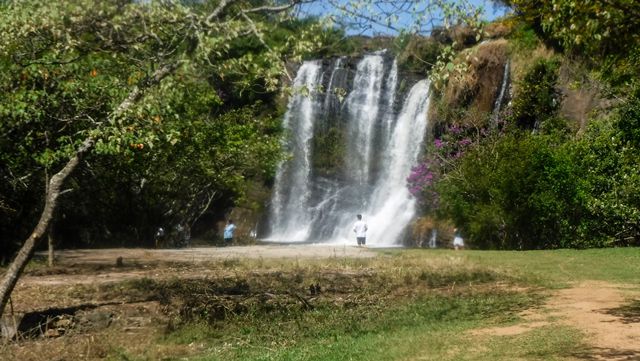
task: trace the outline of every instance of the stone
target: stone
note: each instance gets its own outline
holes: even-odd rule
[[[59,329],[52,328],[50,329],[49,329],[45,332],[44,337],[51,338],[57,337],[61,336],[61,333],[57,330]]]

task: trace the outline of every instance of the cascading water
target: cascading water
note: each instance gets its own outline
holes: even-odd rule
[[[510,60],[507,60],[504,66],[503,76],[502,81],[501,87],[495,102],[493,111],[491,117],[492,122],[494,125],[497,120],[505,98],[507,94],[507,90],[509,86],[510,74]]]
[[[405,96],[405,100],[399,112],[396,105],[398,77],[397,64],[384,53],[375,53],[364,57],[356,66],[355,74],[349,76],[345,58],[335,59],[331,70],[323,71],[320,61],[305,62],[298,71],[294,84],[294,88],[321,89],[323,84],[327,84],[324,94],[317,92],[298,92],[291,97],[283,124],[290,136],[287,144],[291,158],[278,167],[271,207],[268,240],[282,242],[326,242],[355,243],[352,228],[356,214],[362,214],[369,227],[367,244],[375,246],[391,246],[397,244],[415,212],[415,204],[406,187],[406,179],[419,154],[426,129],[429,98],[429,83],[425,80],[417,82]],[[330,129],[340,136],[344,158],[336,161],[336,171],[323,172],[314,168],[314,153],[325,149],[313,149],[313,137],[320,137]],[[337,96],[340,88],[348,92],[341,103]]]
[[[436,248],[437,246],[437,229],[433,229],[429,240],[428,247],[431,248]]]
[[[415,201],[410,195],[406,186],[406,178],[409,174],[411,168],[416,162],[426,129],[429,92],[429,82],[423,80],[414,85],[407,98],[397,119],[391,138],[388,151],[391,155],[388,164],[382,167],[383,171],[371,197],[371,205],[365,212],[369,215],[370,231],[368,237],[372,239],[372,244],[381,244],[385,245],[394,244],[411,220],[415,212]]]
[[[348,152],[347,165],[352,177],[361,185],[368,184],[369,180],[374,132],[375,126],[379,117],[379,113],[382,96],[384,62],[382,55],[366,56],[358,65],[353,85],[353,89],[347,97],[346,104],[349,117],[348,128]]]
[[[310,224],[311,219],[306,209],[310,198],[310,165],[311,149],[310,142],[313,135],[313,128],[318,109],[318,98],[317,87],[321,78],[321,65],[319,61],[304,63],[299,70],[294,83],[295,94],[290,99],[284,121],[284,128],[292,132],[289,146],[295,156],[289,162],[280,164],[276,175],[272,212],[273,229],[277,229],[282,239],[303,240],[309,236]]]

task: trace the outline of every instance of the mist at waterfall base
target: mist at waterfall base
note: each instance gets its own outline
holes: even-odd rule
[[[408,192],[406,180],[419,155],[427,125],[427,113],[429,102],[429,82],[422,79],[400,94],[397,62],[383,52],[363,56],[354,70],[346,65],[350,59],[339,58],[324,66],[321,60],[304,62],[298,70],[293,88],[308,90],[294,92],[289,101],[283,124],[289,136],[286,145],[290,158],[278,166],[269,214],[268,235],[262,240],[283,243],[356,244],[352,229],[358,213],[368,223],[367,246],[388,247],[399,245],[415,213],[415,201]],[[323,174],[313,167],[313,138],[330,127],[340,129],[343,141],[344,158],[339,162],[340,171],[335,174]],[[340,100],[339,89],[344,89],[348,92]]]

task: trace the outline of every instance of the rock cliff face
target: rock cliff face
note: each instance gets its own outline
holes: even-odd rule
[[[467,64],[467,68],[464,73],[452,77],[432,105],[430,113],[435,134],[442,133],[448,124],[465,124],[469,123],[478,126],[486,125],[491,119],[493,114],[500,110],[503,106],[507,104],[511,95],[510,86],[511,75],[510,62],[508,54],[508,42],[504,39],[496,39],[483,42],[468,50],[461,60]]]

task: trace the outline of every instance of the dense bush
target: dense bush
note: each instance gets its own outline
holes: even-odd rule
[[[553,117],[559,108],[560,102],[558,90],[556,88],[557,81],[558,61],[539,59],[533,65],[527,72],[518,86],[518,96],[513,101],[513,113],[512,118],[519,127],[529,129],[538,128],[544,121]]]
[[[611,117],[592,122],[584,135],[568,138],[564,132],[533,133],[515,128],[503,135],[496,134],[469,148],[448,173],[441,175],[438,182],[425,190],[432,192],[434,188],[439,196],[438,215],[450,219],[463,228],[472,245],[482,248],[505,249],[581,248],[640,244],[640,148],[637,135],[640,118],[640,100],[637,90]],[[546,120],[553,124],[560,124],[561,119]]]
[[[581,178],[587,192],[586,208],[588,213],[581,230],[582,237],[602,243],[621,245],[640,245],[640,144],[637,137],[640,124],[640,91],[636,85],[635,91],[612,118],[593,123],[585,136],[576,142],[574,160],[576,164],[582,171]]]
[[[504,136],[490,140],[466,153],[455,170],[449,173],[437,187],[441,197],[442,206],[439,211],[442,216],[450,217],[465,230],[472,243],[481,248],[511,249],[526,249],[549,248],[573,246],[570,241],[575,238],[575,223],[580,214],[580,198],[582,193],[572,160],[564,148],[557,148],[554,136],[532,135],[518,131],[514,131]]]

